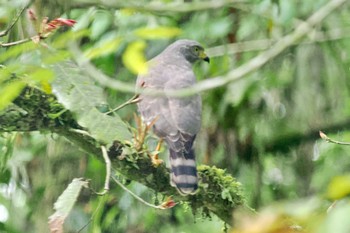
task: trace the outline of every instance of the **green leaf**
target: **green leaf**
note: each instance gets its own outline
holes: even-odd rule
[[[52,70],[43,68],[38,68],[29,74],[29,78],[34,81],[40,82],[45,81],[52,81],[54,77],[54,72]]]
[[[344,175],[342,176],[338,176],[334,178],[333,178],[328,187],[327,196],[327,197],[331,199],[336,200],[343,198],[349,195],[350,193],[350,175]]]
[[[92,79],[88,76],[81,74],[79,69],[72,63],[66,62],[67,63],[57,64],[53,67],[56,74],[56,78],[52,83],[53,92],[57,97],[59,102],[76,115],[78,123],[87,129],[92,136],[97,140],[105,144],[112,143],[115,139],[121,142],[128,141],[132,138],[131,132],[129,131],[127,126],[118,115],[113,116],[109,116],[98,111],[98,107],[106,104],[103,89],[95,84]]]
[[[50,56],[43,57],[43,59],[42,63],[46,65],[49,65],[61,62],[66,60],[70,58],[71,57],[71,53],[69,51],[61,50],[57,50],[53,53],[55,54],[50,54]]]
[[[110,143],[114,140],[118,140],[122,142],[126,140],[130,140],[131,136],[130,132],[128,131],[127,127],[119,117],[106,115],[100,112],[95,108],[90,109],[90,110],[85,112],[82,116],[80,116],[78,121],[81,126],[88,128],[93,137],[106,143]]]
[[[68,109],[76,113],[84,112],[101,104],[106,102],[103,93],[103,89],[98,86],[87,76],[81,74],[77,66],[76,67],[74,63],[66,62],[65,63],[57,64],[53,65],[53,69],[56,75],[55,79],[52,84],[53,86],[53,92],[57,97],[60,103],[61,103]]]
[[[325,221],[322,222],[322,224],[317,232],[322,233],[327,233],[331,232],[338,233],[346,233],[350,232],[350,223],[349,219],[350,211],[350,205],[348,201],[346,200],[340,200],[342,201],[338,201],[336,205],[329,211],[326,217]]]
[[[13,76],[13,72],[14,73],[20,69],[20,66],[16,64],[17,65],[12,64],[11,65],[2,67],[0,67],[0,83],[5,81],[9,79]]]
[[[1,173],[0,177],[3,176],[1,180],[0,178],[0,183],[6,183],[8,182],[4,182],[5,176],[5,174],[1,174],[2,173],[3,173],[8,170],[6,170],[8,160],[12,157],[15,144],[15,140],[17,135],[17,133],[5,133],[0,135],[0,146],[2,154],[0,157],[0,175]]]
[[[0,86],[0,110],[1,110],[8,106],[21,92],[25,86],[26,85],[23,81],[17,80],[16,80],[2,86]]]
[[[134,31],[134,32],[137,36],[142,38],[145,39],[166,39],[175,37],[181,34],[182,33],[181,29],[180,29],[176,27],[158,27],[154,28],[140,28]]]
[[[0,53],[0,63],[2,63],[9,60],[10,59],[18,56],[27,52],[29,52],[35,50],[38,46],[38,45],[32,42],[27,42],[29,43],[26,43],[11,47],[3,53]]]
[[[80,30],[85,29],[89,26],[90,23],[93,19],[97,11],[96,11],[95,7],[91,7],[90,9],[85,12],[77,19],[77,23],[74,26],[72,30],[75,31],[75,32]]]
[[[52,42],[52,46],[55,48],[65,48],[69,42],[78,40],[89,35],[90,33],[91,32],[87,29],[77,30],[75,26],[74,27],[75,31],[70,30],[64,33],[58,35],[54,41]]]
[[[107,30],[112,23],[113,21],[112,15],[107,11],[98,11],[93,22],[92,21],[91,30],[91,38],[94,39],[98,38],[100,36]]]
[[[84,53],[87,58],[92,59],[99,57],[109,55],[107,54],[113,53],[117,50],[120,45],[122,40],[118,37],[113,39],[107,40],[97,44],[93,47],[85,51],[85,53]]]
[[[78,197],[80,192],[83,187],[88,187],[88,182],[83,180],[82,178],[75,178],[68,186],[64,191],[59,197],[57,201],[54,204],[55,213],[49,217],[49,224],[50,232],[63,232],[63,224],[66,218],[72,209]]]
[[[146,60],[144,54],[144,50],[147,44],[143,41],[135,41],[128,45],[128,46],[122,57],[123,62],[126,67],[135,74],[143,74],[147,73],[148,69],[146,62]]]
[[[50,94],[52,91],[50,83],[54,78],[54,73],[52,70],[44,68],[37,68],[37,69],[29,73],[28,77],[33,81],[40,83],[41,89],[47,93]]]

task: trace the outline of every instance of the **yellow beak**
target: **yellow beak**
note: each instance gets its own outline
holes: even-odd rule
[[[199,59],[200,58],[209,63],[210,63],[210,59],[206,54],[204,51],[200,51],[199,55]]]

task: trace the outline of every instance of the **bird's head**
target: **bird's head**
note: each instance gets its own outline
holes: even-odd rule
[[[203,47],[197,42],[192,40],[188,40],[182,39],[184,40],[179,40],[170,45],[169,48],[173,52],[177,52],[186,59],[189,63],[194,63],[199,60],[203,60],[209,63],[210,61],[209,57],[206,54]]]

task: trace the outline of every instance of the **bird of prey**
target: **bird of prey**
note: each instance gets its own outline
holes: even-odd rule
[[[192,66],[196,61],[201,60],[209,62],[209,58],[205,53],[203,47],[196,41],[182,39],[175,42],[170,45],[162,52],[148,62],[148,72],[138,76],[136,84],[138,88],[150,90],[161,90],[165,92],[165,96],[154,96],[143,94],[139,95],[138,110],[143,120],[147,125],[154,121],[153,130],[155,134],[166,142],[170,153],[170,158],[171,172],[170,177],[171,185],[175,187],[182,195],[195,194],[198,187],[198,181],[193,143],[201,126],[201,107],[202,103],[199,94],[187,97],[171,97],[166,95],[166,92],[189,87],[195,84],[196,78]]]

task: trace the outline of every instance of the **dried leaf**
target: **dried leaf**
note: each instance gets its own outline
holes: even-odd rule
[[[49,217],[49,228],[51,233],[63,233],[63,225],[64,221],[72,209],[75,203],[82,188],[88,186],[88,182],[84,180],[81,178],[75,178],[68,186],[64,191],[59,197],[57,201],[54,204],[55,213]]]
[[[171,198],[173,197],[167,197],[165,201],[160,205],[161,208],[168,209],[174,207],[177,203]]]

